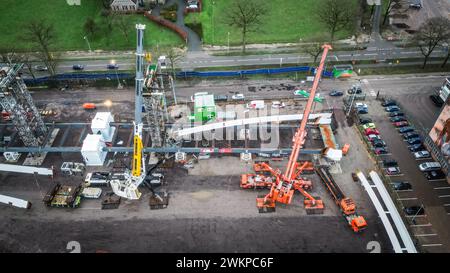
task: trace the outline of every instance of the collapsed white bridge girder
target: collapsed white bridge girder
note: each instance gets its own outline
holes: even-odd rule
[[[0,171],[22,173],[33,174],[35,173],[39,175],[45,175],[52,176],[53,174],[53,170],[49,168],[44,168],[25,166],[9,164],[0,164]]]
[[[295,114],[291,115],[285,115],[267,116],[257,117],[242,119],[231,120],[203,125],[190,128],[182,129],[172,132],[174,138],[177,138],[197,133],[225,128],[230,127],[247,125],[251,124],[266,123],[273,122],[277,123],[282,122],[298,120],[303,120],[303,114]],[[318,113],[316,114],[310,114],[309,117],[310,120],[314,120],[318,119],[317,124],[323,125],[327,124],[331,124],[332,113]]]

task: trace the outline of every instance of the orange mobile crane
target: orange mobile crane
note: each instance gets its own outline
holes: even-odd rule
[[[306,167],[307,163],[303,163],[303,169],[297,161],[300,150],[305,143],[307,132],[306,127],[313,104],[315,96],[324,67],[326,58],[329,50],[332,49],[330,45],[325,44],[322,46],[323,52],[320,63],[316,71],[315,77],[303,115],[303,117],[299,127],[293,138],[293,147],[289,159],[285,173],[283,174],[278,170],[274,170],[266,163],[261,163],[263,168],[270,170],[270,173],[275,177],[275,181],[272,185],[268,194],[257,198],[257,206],[260,213],[275,211],[276,202],[286,204],[290,204],[295,190],[297,190],[305,197],[304,204],[307,214],[319,214],[323,213],[324,207],[323,201],[310,195],[304,188],[310,188],[310,182],[300,178],[301,171]],[[241,178],[241,183],[243,182]]]

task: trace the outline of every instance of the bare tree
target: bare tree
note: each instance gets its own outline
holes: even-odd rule
[[[331,42],[333,42],[336,33],[346,28],[352,21],[354,14],[352,6],[353,4],[351,0],[325,0],[323,3],[317,13],[320,20],[327,28],[330,34],[331,38]]]
[[[385,25],[387,20],[387,19],[391,13],[393,9],[402,7],[401,6],[401,4],[402,0],[387,0],[389,1],[385,11],[384,18],[382,24],[383,25]]]
[[[24,53],[22,56],[22,61],[24,64],[24,65],[28,70],[33,79],[36,79],[33,68],[32,67],[32,54],[30,53]]]
[[[176,79],[175,67],[178,62],[184,57],[184,52],[182,49],[178,48],[173,48],[173,47],[169,49],[166,54],[166,57],[169,61],[170,62],[171,72],[173,76],[173,79]]]
[[[432,53],[436,46],[441,45],[450,38],[450,20],[444,17],[436,17],[428,19],[421,25],[416,33],[413,38],[413,40],[420,50],[423,56],[425,57],[422,68],[425,68],[427,63],[428,59]]]
[[[313,57],[313,64],[317,64],[317,60],[322,51],[322,44],[320,43],[315,42],[310,44],[309,44],[302,47],[301,50],[302,52],[306,53],[312,57]]]
[[[85,22],[83,26],[85,33],[91,36],[94,36],[98,28],[96,23],[92,17],[88,17]]]
[[[242,37],[242,51],[244,54],[246,50],[247,36],[250,33],[259,31],[259,28],[265,15],[267,14],[268,10],[264,5],[262,1],[250,0],[233,0],[233,1],[230,7],[225,13],[224,21],[227,25],[238,28],[240,30]]]
[[[123,34],[124,35],[127,42],[129,42],[130,25],[128,20],[126,20],[125,15],[117,13],[115,13],[114,16],[114,22],[115,24]]]
[[[441,66],[442,68],[445,67],[450,57],[449,47],[448,43],[450,42],[449,40],[445,45],[445,47],[447,54]]]
[[[39,53],[38,55],[48,68],[51,75],[55,75],[56,71],[56,60],[55,55],[51,53],[51,48],[54,44],[56,38],[53,25],[47,23],[43,20],[34,20],[27,23],[24,28],[23,39],[30,42],[33,46],[38,49]]]
[[[16,53],[15,49],[11,47],[9,48],[0,48],[0,52],[1,62],[11,64],[19,61],[17,60],[20,59],[20,55]]]

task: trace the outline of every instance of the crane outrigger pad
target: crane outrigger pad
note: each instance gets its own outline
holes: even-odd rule
[[[306,199],[304,201],[304,205],[307,215],[318,214],[323,214],[324,212],[324,204],[320,197],[314,197],[315,201],[315,204],[313,204],[312,200]]]
[[[154,192],[150,197],[149,201],[149,205],[151,210],[158,209],[162,209],[167,208],[169,201],[169,194],[166,192]]]

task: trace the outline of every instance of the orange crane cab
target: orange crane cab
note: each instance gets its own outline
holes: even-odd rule
[[[360,232],[366,228],[367,224],[364,217],[358,215],[356,211],[356,205],[352,199],[345,196],[341,189],[336,183],[329,172],[325,167],[317,167],[316,171],[324,184],[330,193],[337,206],[339,207],[343,216],[347,222],[354,232]]]

